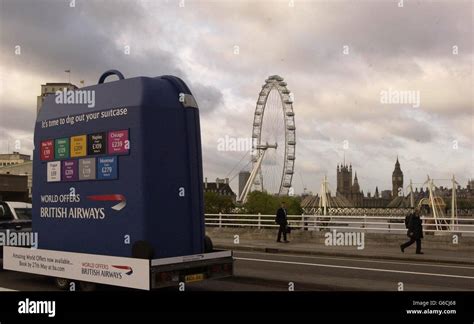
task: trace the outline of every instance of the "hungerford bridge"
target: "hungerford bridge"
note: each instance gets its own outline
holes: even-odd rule
[[[391,201],[397,203],[398,207],[374,208],[357,208],[340,206],[344,199],[331,196],[326,176],[321,185],[320,195],[314,196],[307,196],[302,200],[303,214],[299,215],[288,215],[289,223],[294,230],[325,231],[329,230],[354,231],[363,231],[369,233],[402,234],[406,233],[404,221],[406,216],[416,208],[420,208],[422,215],[424,232],[428,234],[441,235],[474,236],[474,217],[470,215],[458,217],[456,186],[457,183],[453,175],[452,181],[451,212],[447,215],[445,201],[438,195],[434,180],[448,180],[446,179],[432,179],[428,177],[423,185],[427,187],[427,193],[422,197],[413,192],[413,182],[407,187],[408,194],[397,197]],[[275,215],[247,214],[220,214],[206,214],[206,226],[215,227],[252,228],[261,229],[278,227],[274,221]]]
[[[340,216],[344,215],[349,216],[374,216],[374,215],[403,217],[410,213],[415,209],[419,209],[424,217],[428,219],[430,224],[436,227],[437,230],[448,229],[453,230],[458,223],[458,215],[456,185],[458,185],[453,174],[450,180],[452,184],[451,203],[450,213],[449,218],[446,212],[446,204],[442,197],[438,195],[434,180],[448,180],[446,179],[433,179],[428,176],[426,181],[421,185],[426,186],[429,195],[416,200],[413,188],[414,183],[410,180],[410,183],[406,189],[408,192],[407,196],[402,194],[394,199],[391,203],[393,207],[377,208],[363,208],[345,207],[344,201],[339,197],[333,197],[329,188],[327,177],[323,179],[319,196],[308,197],[302,201],[302,207],[305,214],[310,215],[333,216]]]

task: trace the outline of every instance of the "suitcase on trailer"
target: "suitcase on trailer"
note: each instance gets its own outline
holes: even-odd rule
[[[38,232],[39,248],[44,249],[128,257],[158,258],[202,253],[204,248],[204,223],[202,181],[202,165],[199,114],[197,105],[189,89],[181,79],[173,76],[124,78],[120,72],[112,69],[101,76],[97,85],[89,86],[72,91],[61,89],[46,98],[37,116],[34,139],[33,206],[33,231]],[[120,80],[104,83],[105,79],[113,74]]]

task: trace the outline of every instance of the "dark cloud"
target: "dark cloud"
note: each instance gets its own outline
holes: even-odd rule
[[[20,69],[24,63],[31,72],[42,74],[57,74],[63,76],[64,69],[71,69],[76,77],[86,78],[91,83],[95,82],[103,71],[113,68],[121,70],[128,76],[155,74],[150,76],[165,74],[183,75],[172,53],[161,50],[145,50],[138,52],[133,40],[139,38],[140,22],[143,15],[143,8],[137,3],[121,1],[76,2],[76,8],[68,7],[68,2],[48,1],[24,1],[2,1],[2,22],[1,45],[5,60],[16,64]],[[117,36],[131,29],[131,36],[129,41],[122,44],[116,44]],[[13,51],[15,45],[20,45],[22,49],[22,54],[19,59]],[[126,45],[130,46],[130,55],[125,54],[124,49]]]
[[[190,86],[192,92],[199,106],[201,113],[206,114],[210,112],[214,111],[224,104],[223,96],[220,90],[213,86],[209,86],[198,83],[192,83]]]
[[[204,59],[232,49],[232,45],[240,45],[240,59],[228,54],[212,64],[228,73],[253,73],[272,74],[276,65],[284,74],[304,73],[345,75],[349,79],[357,73],[345,64],[354,57],[358,57],[375,70],[387,68],[387,72],[399,73],[399,69],[409,69],[413,66],[412,57],[452,57],[452,46],[457,45],[464,50],[460,51],[460,55],[468,55],[472,50],[472,43],[469,37],[463,37],[467,33],[471,33],[472,5],[469,1],[449,1],[406,3],[404,8],[397,8],[397,1],[368,1],[298,2],[293,9],[283,1],[272,4],[271,10],[265,2],[253,2],[246,7],[241,3],[221,2],[201,6],[193,10],[198,12],[189,19],[196,23],[204,23],[211,26],[211,37],[203,37],[199,40],[202,45],[196,54]],[[350,49],[350,56],[342,56],[342,48],[346,44]],[[230,23],[235,16],[239,17],[238,22]],[[255,64],[262,61],[268,64]]]
[[[25,84],[64,81],[64,70],[72,69],[73,82],[84,79],[88,85],[95,83],[102,72],[111,68],[120,69],[126,77],[171,74],[179,76],[187,82],[200,105],[205,173],[209,178],[224,177],[241,157],[239,152],[217,152],[217,138],[227,135],[237,137],[250,136],[255,102],[263,82],[268,75],[281,74],[295,96],[297,139],[296,173],[303,174],[305,185],[317,192],[322,175],[327,174],[334,185],[334,165],[343,159],[342,141],[348,139],[351,147],[346,153],[357,167],[361,186],[373,189],[378,184],[380,190],[390,186],[390,173],[397,153],[404,161],[404,171],[413,175],[450,170],[465,177],[472,153],[472,67],[472,1],[406,1],[403,8],[397,8],[397,1],[297,1],[292,9],[286,1],[200,1],[187,1],[183,9],[174,1],[76,1],[76,8],[69,8],[69,1],[0,0],[0,66]],[[35,97],[39,91],[39,85],[28,94],[23,90],[14,95],[0,91],[0,129],[11,138],[32,130],[35,116]],[[406,107],[380,104],[380,91],[389,87],[400,90],[421,90],[420,114],[403,113]],[[447,153],[439,147],[446,144],[446,139],[457,139],[470,150],[460,152],[456,163],[438,157]],[[14,45],[22,45],[22,56],[14,55]],[[343,45],[350,46],[350,55],[342,55]],[[295,177],[295,186],[300,192],[304,185]],[[30,97],[29,105],[14,100]],[[453,45],[459,46],[459,55],[452,55]],[[126,45],[130,46],[130,56],[123,53]],[[239,46],[239,55],[233,53],[235,45]]]

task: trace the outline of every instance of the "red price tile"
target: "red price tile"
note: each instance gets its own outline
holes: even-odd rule
[[[52,140],[41,141],[40,154],[40,158],[42,161],[46,161],[53,160],[54,156],[54,141]]]

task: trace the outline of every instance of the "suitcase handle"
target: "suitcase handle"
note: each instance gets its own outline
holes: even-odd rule
[[[105,79],[110,76],[112,75],[116,75],[119,79],[119,80],[123,80],[124,78],[123,74],[120,71],[116,70],[109,70],[105,72],[104,72],[99,79],[98,84],[100,84],[104,83]]]

